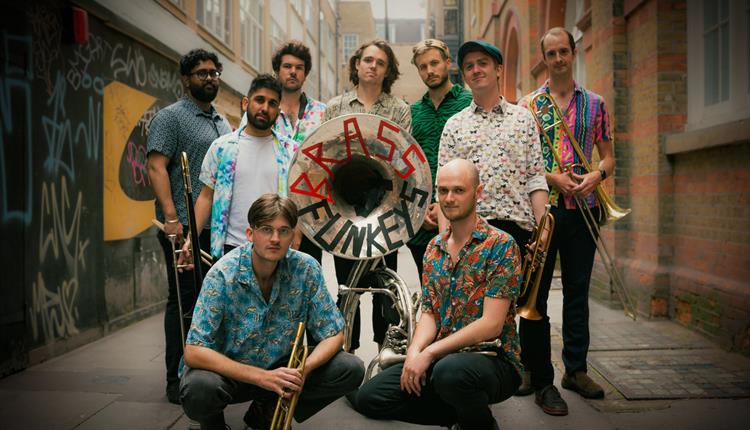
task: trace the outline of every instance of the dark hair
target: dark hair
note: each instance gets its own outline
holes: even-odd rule
[[[296,227],[297,221],[297,206],[292,200],[274,193],[265,193],[252,203],[247,216],[249,227],[256,227],[272,221],[276,217],[281,216],[289,223],[292,228]]]
[[[387,71],[382,86],[383,92],[389,94],[393,83],[397,80],[400,75],[398,68],[399,64],[397,59],[390,45],[385,40],[377,39],[365,43],[361,45],[349,60],[349,79],[354,85],[358,85],[359,80],[356,67],[356,63],[361,59],[364,49],[370,46],[375,46],[385,52],[388,59]]]
[[[308,75],[312,67],[312,60],[309,48],[301,42],[297,41],[291,41],[279,47],[272,57],[272,70],[278,74],[280,68],[283,55],[291,55],[298,58],[304,62],[305,68],[305,76]]]
[[[280,99],[282,94],[282,85],[280,81],[274,76],[267,73],[263,73],[255,77],[252,82],[247,94],[248,98],[249,98],[257,91],[262,88],[266,88],[271,90],[277,92]]]
[[[547,56],[544,51],[544,40],[546,36],[551,34],[558,35],[563,34],[563,33],[567,35],[571,51],[575,51],[576,45],[574,38],[571,33],[562,27],[553,27],[545,32],[543,36],[541,37],[540,42],[541,51],[543,58]]]
[[[212,60],[218,71],[222,72],[222,65],[220,62],[216,53],[207,51],[199,48],[190,51],[180,59],[180,72],[182,76],[189,76],[196,65],[197,65],[202,61]]]

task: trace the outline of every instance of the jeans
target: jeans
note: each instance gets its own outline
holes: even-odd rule
[[[179,382],[178,369],[183,352],[177,291],[177,286],[174,274],[174,262],[171,244],[163,232],[159,232],[157,236],[165,255],[168,285],[168,295],[164,320],[165,344],[165,361],[167,373],[166,377],[168,385]],[[183,313],[188,315],[183,318],[186,336],[189,329],[193,308],[197,299],[192,271],[183,271],[179,276]],[[203,230],[199,236],[201,248],[210,252],[210,230]],[[202,264],[204,277],[210,266]],[[183,226],[184,234],[187,234],[187,227]]]
[[[520,378],[516,369],[504,357],[494,357],[465,352],[448,354],[431,365],[427,372],[427,384],[422,387],[421,396],[410,394],[400,389],[400,379],[403,368],[403,362],[385,369],[361,387],[356,394],[350,398],[357,411],[370,418],[396,420],[425,425],[437,425],[449,427],[457,422],[463,429],[493,429],[496,423],[489,408],[490,404],[502,402],[514,394],[520,383]]]
[[[547,314],[547,303],[558,250],[560,257],[563,291],[563,347],[562,356],[566,373],[588,370],[586,362],[589,345],[589,316],[588,299],[589,283],[596,249],[596,245],[579,210],[552,207],[551,212],[555,219],[555,226],[541,280],[536,305],[538,311],[543,317],[540,321],[534,321],[520,318],[519,331],[522,351],[521,356],[525,368],[531,372],[531,384],[537,390],[553,383],[554,373],[551,361],[550,330],[549,318]],[[598,217],[599,207],[592,209],[592,213]]]
[[[372,314],[373,334],[373,340],[379,344],[383,343],[388,324],[398,324],[398,318],[393,318],[394,313],[392,300],[383,294],[373,294],[373,309]],[[338,284],[346,284],[350,273],[357,261],[334,256],[335,267]],[[351,346],[351,350],[353,351],[359,348],[360,344],[359,340],[361,327],[360,311],[358,306],[352,327]],[[386,266],[395,271],[397,270],[397,252],[393,252],[385,256]],[[369,278],[365,275],[359,282],[356,287],[363,288],[368,287],[372,287],[372,278]],[[337,305],[342,308],[344,301],[344,296],[339,295],[337,301]]]
[[[227,405],[257,400],[263,402],[276,402],[278,398],[276,394],[254,385],[230,379],[208,370],[186,368],[180,387],[180,397],[185,414],[190,418],[199,422],[203,430],[210,429],[224,430],[225,426],[223,410]],[[311,372],[307,377],[293,417],[299,422],[304,421],[338,398],[357,388],[362,381],[364,374],[364,366],[362,360],[351,354],[340,351],[325,364]],[[289,358],[288,356],[275,363],[271,368],[286,366]]]

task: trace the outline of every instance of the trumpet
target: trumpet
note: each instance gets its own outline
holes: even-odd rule
[[[525,303],[517,308],[518,315],[527,320],[540,320],[543,318],[536,308],[536,304],[538,292],[547,255],[555,223],[554,217],[550,212],[551,207],[548,203],[545,207],[545,212],[531,239],[530,243],[526,245],[528,251],[523,262],[523,282],[520,297],[526,297]]]
[[[582,149],[567,125],[559,108],[550,95],[545,92],[540,92],[531,99],[528,106],[540,130],[540,136],[549,149],[562,173],[570,173],[573,169],[580,168],[586,173],[591,172],[591,167]],[[615,203],[600,183],[596,188],[596,195],[601,207],[601,211],[597,219],[586,202],[579,197],[575,196],[576,205],[581,213],[599,254],[603,264],[609,275],[615,291],[623,306],[625,313],[634,320],[636,319],[636,312],[633,300],[626,288],[621,276],[605,244],[600,238],[600,226],[621,219],[630,213],[631,209],[622,208]],[[550,133],[554,131],[559,127],[568,138],[582,164],[566,165],[562,163],[561,155],[556,151]]]
[[[300,391],[296,391],[289,399],[279,396],[271,423],[270,430],[287,430],[291,428],[291,424],[296,406],[300,395]],[[297,368],[300,373],[304,373],[305,364],[308,353],[308,347],[301,344],[304,340],[305,324],[301,321],[298,325],[295,338],[293,342],[292,352],[287,367],[290,368]]]

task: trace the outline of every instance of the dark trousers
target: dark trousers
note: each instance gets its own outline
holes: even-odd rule
[[[177,290],[177,284],[174,274],[174,259],[171,244],[163,232],[159,232],[157,236],[165,256],[168,285],[168,295],[164,319],[165,343],[165,360],[167,373],[166,377],[168,385],[179,382],[178,371],[179,363],[183,353]],[[179,274],[180,291],[183,313],[186,314],[183,319],[186,336],[189,329],[192,311],[197,299],[197,294],[192,271],[184,271]],[[200,248],[210,253],[210,230],[204,229],[199,236]],[[210,266],[202,264],[204,277]],[[187,227],[183,226],[184,235],[188,233]]]
[[[423,266],[423,262],[425,251],[426,253],[427,244],[423,244],[425,245],[407,243],[407,245],[410,250],[415,263],[417,268],[419,280],[421,285],[422,280]]]
[[[379,344],[383,343],[388,325],[398,323],[399,320],[393,321],[392,313],[393,303],[389,298],[382,294],[373,294],[373,308],[372,315],[373,333],[374,331],[373,340]],[[350,273],[357,261],[334,256],[335,269],[338,283],[344,285],[347,281]],[[352,352],[360,347],[359,341],[361,328],[361,324],[360,311],[358,306],[352,326],[351,347]],[[386,267],[396,271],[397,269],[397,252],[393,252],[385,256]],[[360,288],[373,287],[372,277],[364,276],[357,285],[356,287]],[[338,294],[337,305],[341,308],[344,302],[344,296]]]
[[[513,395],[519,386],[520,378],[514,366],[503,358],[491,357],[474,353],[452,353],[438,360],[427,370],[427,384],[422,387],[421,396],[413,395],[401,390],[400,379],[404,364],[396,364],[382,371],[360,388],[354,398],[353,405],[357,411],[370,418],[396,420],[425,425],[438,425],[447,427],[457,422],[464,429],[494,429],[496,423],[489,408],[490,404],[499,403]]]
[[[522,350],[521,357],[525,368],[532,372],[531,385],[537,390],[553,383],[554,372],[551,360],[550,333],[549,317],[547,313],[547,302],[557,254],[559,251],[563,289],[563,345],[562,358],[567,373],[587,370],[586,362],[589,345],[589,317],[588,298],[589,284],[596,246],[579,210],[552,207],[551,212],[555,219],[555,229],[553,233],[537,297],[536,308],[543,317],[539,322],[520,318],[519,332]],[[598,207],[591,211],[598,217]]]
[[[188,417],[199,422],[203,430],[211,429],[224,430],[225,426],[223,411],[227,405],[256,400],[262,402],[276,402],[278,398],[276,394],[254,385],[233,380],[210,371],[199,369],[187,369],[181,380],[180,395],[183,408]],[[304,421],[338,398],[357,388],[362,381],[364,374],[364,366],[362,360],[351,354],[340,351],[327,363],[311,372],[307,377],[293,417],[299,422]],[[289,357],[285,357],[270,368],[285,367]]]

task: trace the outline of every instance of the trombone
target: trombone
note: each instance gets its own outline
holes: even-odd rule
[[[290,430],[291,424],[296,406],[300,395],[300,391],[296,391],[289,399],[279,396],[269,430]],[[305,324],[299,321],[295,338],[292,344],[293,345],[292,352],[287,367],[290,368],[297,368],[300,373],[304,373],[305,364],[308,353],[308,345],[301,345],[304,340],[303,336],[305,332]]]
[[[539,224],[535,230],[530,242],[526,244],[527,252],[523,262],[523,283],[519,297],[526,297],[525,303],[517,308],[517,314],[521,317],[528,320],[540,320],[543,318],[536,308],[536,304],[538,292],[555,223],[555,217],[550,213],[551,205],[545,204],[545,212]]]
[[[540,134],[543,141],[547,145],[562,173],[570,173],[578,167],[586,173],[591,172],[591,167],[582,149],[564,120],[561,111],[549,93],[540,92],[531,99],[528,106],[541,132]],[[609,275],[615,291],[623,306],[625,313],[634,320],[636,319],[636,312],[633,300],[626,288],[621,276],[605,244],[600,238],[600,226],[621,219],[630,213],[631,209],[622,208],[615,203],[600,183],[595,190],[601,209],[598,220],[594,215],[587,203],[578,196],[574,196],[576,204],[583,217],[603,264]],[[549,133],[559,128],[568,138],[581,163],[564,166],[560,154],[555,150],[554,143]]]

